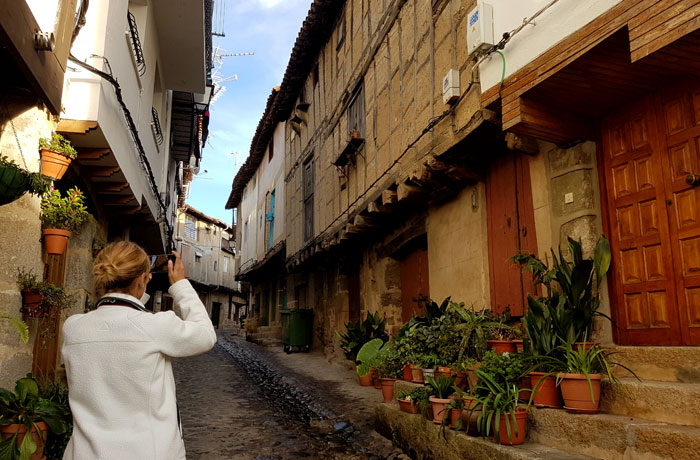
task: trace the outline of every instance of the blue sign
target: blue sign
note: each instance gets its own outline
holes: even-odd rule
[[[469,18],[469,25],[470,27],[474,25],[479,19],[479,10],[477,9],[473,15]]]

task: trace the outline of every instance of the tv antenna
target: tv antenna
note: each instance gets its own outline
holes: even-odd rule
[[[214,87],[211,99],[211,105],[215,102],[225,93],[226,89],[225,83],[238,80],[238,75],[235,74],[225,77],[222,72],[223,64],[223,58],[227,57],[250,56],[254,55],[254,52],[228,53],[223,53],[220,51],[226,51],[217,45],[213,54],[213,59],[214,67],[212,71],[212,80]]]

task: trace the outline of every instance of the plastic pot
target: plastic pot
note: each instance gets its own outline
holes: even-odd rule
[[[539,407],[562,408],[562,403],[560,393],[556,383],[556,377],[552,375],[548,376],[540,382],[540,379],[547,374],[546,373],[540,372],[530,372],[530,380],[532,391],[534,395],[533,400],[535,406]]]
[[[361,376],[358,375],[359,384],[362,386],[371,386],[373,385],[372,381],[372,377],[371,373],[368,373],[368,374]]]
[[[411,365],[411,370],[412,378],[411,380],[415,383],[423,383],[424,381],[424,377],[423,372],[420,366],[415,365]]]
[[[437,398],[434,396],[430,396],[429,400],[431,404],[433,413],[433,422],[436,424],[441,424],[444,417],[449,415],[449,405],[451,401],[450,399],[445,399]]]
[[[601,385],[602,374],[590,374],[589,376],[593,392],[593,399],[591,399],[591,389],[584,374],[576,374],[566,373],[561,375],[563,378],[560,383],[561,387],[561,391],[564,401],[564,407],[568,412],[577,413],[595,413],[599,412]]]
[[[488,340],[487,343],[488,348],[492,350],[498,354],[502,354],[507,352],[510,353],[514,353],[518,350],[515,342],[511,340]]]
[[[513,426],[513,422],[511,413],[503,414],[500,416],[499,423],[499,435],[496,437],[495,430],[496,419],[492,420],[492,427],[494,431],[494,439],[501,444],[506,445],[519,445],[525,442],[527,425],[527,410],[523,409],[517,409],[515,413],[517,431],[517,435]],[[508,417],[511,431],[511,440],[508,436],[508,429],[506,425],[505,417]]]
[[[60,180],[63,176],[72,160],[66,156],[48,149],[41,149],[41,173],[56,180]]]
[[[48,431],[48,425],[44,422],[37,422],[35,426],[39,428],[40,433],[37,433],[35,427],[32,428],[30,433],[37,447],[34,453],[29,458],[29,460],[42,460],[45,443]],[[0,427],[0,439],[4,440],[10,438],[16,433],[17,435],[17,445],[20,446],[27,432],[26,426],[21,424],[14,424]]]
[[[418,407],[413,401],[398,399],[400,410],[407,413],[413,414],[417,414],[418,412]]]

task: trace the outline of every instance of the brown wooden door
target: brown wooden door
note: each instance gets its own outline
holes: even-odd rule
[[[527,293],[535,293],[531,275],[524,273],[507,259],[518,253],[537,253],[537,248],[528,157],[509,151],[494,160],[491,164],[486,184],[488,225],[488,237],[492,310],[500,314],[508,309],[513,316],[522,316],[526,308]]]
[[[412,315],[420,315],[425,313],[423,306],[416,300],[424,298],[429,298],[429,278],[428,253],[427,248],[422,247],[417,249],[400,259],[400,268],[402,299],[402,321],[405,322],[409,321]],[[435,300],[440,302],[442,299]]]
[[[700,173],[698,161],[698,142],[700,138],[700,87],[696,85],[694,91],[689,87],[678,87],[646,98],[607,117],[602,123],[602,141],[610,241],[613,254],[612,286],[611,299],[620,343],[630,345],[700,345],[700,191],[685,182],[687,174]]]

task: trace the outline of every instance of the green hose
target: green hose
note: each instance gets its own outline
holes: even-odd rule
[[[503,85],[505,75],[506,67],[506,62],[504,54],[499,50],[495,50],[495,52],[501,55],[503,63],[501,80],[500,84]]]

